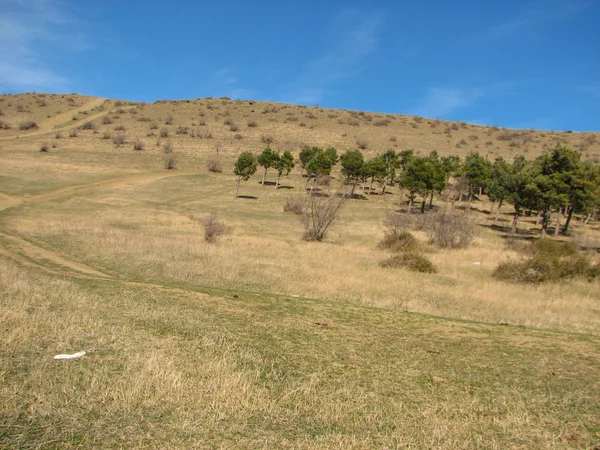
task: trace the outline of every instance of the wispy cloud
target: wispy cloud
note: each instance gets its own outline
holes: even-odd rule
[[[427,117],[444,117],[458,109],[464,108],[473,105],[476,100],[484,95],[484,91],[478,88],[472,89],[466,89],[442,87],[430,87],[425,97],[420,106],[417,107],[416,114]]]
[[[236,73],[234,68],[229,67],[216,70],[212,76],[215,87],[215,96],[226,96],[235,99],[247,99],[256,97],[258,93],[254,90],[240,86],[240,80]]]
[[[69,80],[50,66],[47,56],[57,51],[76,51],[85,48],[87,44],[83,35],[76,30],[75,21],[65,10],[64,5],[59,2],[51,0],[5,0],[0,5],[0,75],[0,88],[4,91],[17,91],[29,89],[56,90],[68,90]]]
[[[567,19],[571,16],[582,12],[594,4],[592,1],[554,1],[540,0],[528,3],[525,2],[522,10],[512,18],[498,24],[479,34],[476,38],[476,40],[483,43],[495,40],[514,36],[519,33],[525,30],[529,31],[539,25],[544,23],[562,21]]]
[[[380,13],[368,13],[354,9],[347,9],[337,14],[332,21],[330,27],[330,35],[335,37],[326,43],[325,47],[315,58],[308,62],[298,78],[284,87],[283,101],[293,103],[313,104],[322,101],[333,88],[334,83],[348,77],[358,74],[364,67],[363,63],[366,57],[374,52],[377,46],[377,36],[384,19]]]

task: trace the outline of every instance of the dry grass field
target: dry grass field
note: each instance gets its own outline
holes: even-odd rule
[[[512,208],[508,204],[495,224],[486,196],[476,200],[469,216],[480,232],[471,247],[456,250],[426,249],[438,273],[422,274],[379,266],[390,252],[379,248],[387,212],[398,211],[398,187],[390,187],[387,194],[348,200],[325,243],[305,242],[299,216],[282,211],[288,196],[304,196],[305,182],[297,166],[276,191],[271,183],[262,187],[260,171],[242,186],[236,200],[233,165],[240,151],[260,152],[267,145],[297,154],[303,145],[335,146],[340,153],[364,144],[367,157],[390,149],[465,155],[474,150],[491,158],[523,154],[531,159],[560,142],[582,152],[584,160],[600,162],[600,134],[500,129],[414,117],[222,99],[205,99],[137,104],[72,95],[26,94],[0,97],[0,327],[0,446],[10,448],[593,448],[600,445],[600,285],[580,279],[540,285],[513,285],[490,277],[499,262],[521,258],[507,238]],[[600,242],[600,223],[575,221],[572,239]],[[214,213],[227,230],[214,244],[204,241],[202,220]],[[176,170],[164,170],[161,147],[170,140],[178,162]],[[538,236],[534,217],[521,219],[521,240]],[[84,350],[89,354],[77,361],[53,361],[52,355]],[[208,172],[207,161],[218,160],[224,171]],[[339,189],[341,176],[336,168],[330,190]],[[435,206],[442,210],[449,205],[436,197]],[[426,246],[423,232],[415,235]]]

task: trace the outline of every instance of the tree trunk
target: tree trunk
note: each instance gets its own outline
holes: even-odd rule
[[[490,211],[490,215],[494,213],[494,208],[496,204],[496,199],[495,199],[491,202]]]
[[[542,227],[541,238],[545,238],[547,234],[547,230],[548,224],[550,217],[548,210],[544,210],[542,214]]]
[[[423,195],[421,208],[421,212],[423,215],[425,211],[426,199],[426,195]]]
[[[463,197],[462,191],[460,194],[459,192],[459,197],[458,201],[459,203],[462,202],[462,195]]]
[[[369,194],[370,196],[372,192],[372,188],[374,181],[374,175],[371,179],[370,185],[369,188]]]
[[[585,220],[584,224],[586,224],[587,225],[591,217],[592,217],[592,213],[588,213],[588,214]]]
[[[467,211],[470,211],[471,208],[472,194],[473,193],[469,192],[468,202]]]
[[[452,212],[454,208],[455,202],[455,198],[453,197],[452,196],[451,205],[450,211]]]
[[[429,206],[430,209],[434,208],[433,207],[433,202],[434,192],[432,191],[430,195]]]
[[[314,188],[315,182],[316,182],[316,178],[315,176],[311,185],[310,192],[310,196],[312,196]]]
[[[242,178],[238,176],[237,181],[237,186],[235,196],[234,198],[237,198],[238,196],[240,185],[241,179]]]
[[[387,176],[384,180],[383,186],[382,190],[381,195],[384,195],[385,194],[388,181],[389,176],[388,178]]]
[[[482,188],[480,185],[479,190],[479,195],[481,198],[482,194]]]
[[[512,223],[511,230],[513,234],[517,232],[517,226],[518,224],[519,212],[516,208]]]
[[[276,182],[276,184],[275,189],[277,190],[279,186],[280,180],[281,175],[278,175]]]
[[[502,197],[499,201],[495,216],[494,221],[495,222],[497,222],[498,219],[500,214],[503,201]]]
[[[402,205],[402,204],[404,193],[404,188],[402,188],[400,194],[398,205],[400,208]]]
[[[539,211],[536,217],[536,226],[539,226],[541,217],[543,212]]]
[[[263,187],[265,184],[267,172],[268,169],[266,167],[264,173],[262,183]]]
[[[351,194],[350,192],[350,197],[353,197],[354,195],[355,190],[356,186],[356,184],[358,183],[354,182],[352,184]]]
[[[411,209],[413,201],[412,197],[411,199],[410,197],[408,205],[407,214],[411,214]]]
[[[564,226],[562,232],[561,230],[561,234],[566,235],[568,231],[569,225],[572,218],[573,211],[573,207],[571,206],[569,209],[568,216],[567,214],[567,219]]]
[[[560,220],[562,212],[562,208],[559,208],[559,210],[557,216],[556,225],[554,233],[555,238],[557,236],[558,236],[560,225]]]

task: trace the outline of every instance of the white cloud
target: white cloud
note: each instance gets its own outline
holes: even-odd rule
[[[50,90],[68,90],[69,81],[50,66],[47,56],[54,52],[67,51],[77,51],[87,47],[87,42],[84,36],[75,30],[76,21],[65,11],[62,3],[51,0],[5,0],[0,5],[0,88],[4,91],[20,91],[29,89]]]
[[[381,14],[375,13],[367,13],[357,10],[349,9],[341,12],[334,18],[331,24],[330,34],[334,37],[320,54],[307,63],[301,75],[295,80],[283,87],[284,93],[282,101],[294,103],[314,104],[320,102],[331,90],[331,86],[337,81],[355,75],[364,69],[364,59],[376,50],[378,33],[383,21]]]
[[[482,89],[463,89],[440,87],[431,87],[427,92],[425,99],[415,112],[419,115],[426,117],[445,117],[456,110],[471,106],[479,98],[484,94]]]

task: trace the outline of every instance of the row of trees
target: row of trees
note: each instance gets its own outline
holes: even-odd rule
[[[350,150],[338,156],[336,148],[305,147],[300,151],[299,161],[311,193],[319,177],[329,176],[339,161],[346,186],[351,186],[350,197],[354,196],[357,186],[361,183],[363,191],[370,195],[374,192],[373,183],[378,183],[381,188],[381,195],[385,194],[388,186],[398,184],[401,192],[397,203],[402,204],[406,194],[408,201],[408,213],[410,213],[415,199],[421,197],[421,212],[425,212],[426,205],[432,206],[434,195],[446,195],[450,201],[452,210],[456,200],[468,199],[468,210],[475,195],[487,194],[496,207],[495,218],[497,221],[501,206],[509,201],[515,207],[512,228],[515,232],[519,218],[525,211],[538,212],[538,219],[542,225],[542,235],[546,235],[552,212],[558,211],[555,233],[559,232],[561,215],[567,217],[561,231],[567,233],[573,214],[582,214],[587,222],[600,203],[600,167],[581,160],[580,153],[558,144],[554,149],[531,161],[519,156],[511,163],[499,156],[493,163],[478,153],[471,153],[463,160],[457,155],[441,156],[435,151],[427,156],[416,156],[412,150],[399,151],[390,150],[366,160],[361,150]],[[264,167],[263,186],[269,168],[275,168],[278,174],[276,188],[282,175],[287,175],[294,166],[294,159],[290,152],[280,154],[267,147],[255,161],[251,153],[245,152],[240,155],[234,171],[238,178],[238,191],[240,181],[248,179],[256,170],[257,163]]]

